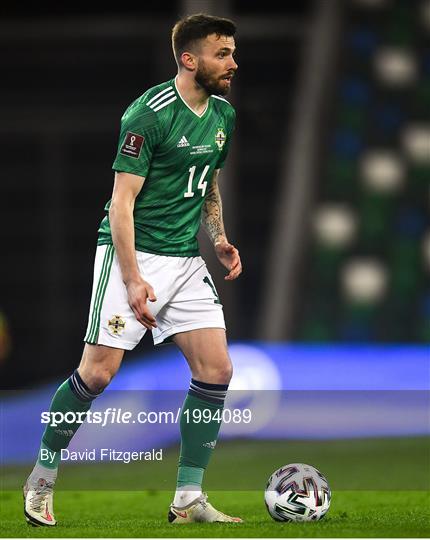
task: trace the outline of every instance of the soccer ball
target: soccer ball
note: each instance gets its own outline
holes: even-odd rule
[[[274,472],[268,480],[265,492],[265,502],[268,512],[275,521],[315,521],[321,519],[328,511],[331,499],[331,491],[326,478],[317,469],[310,465],[297,463],[293,463],[284,466]]]

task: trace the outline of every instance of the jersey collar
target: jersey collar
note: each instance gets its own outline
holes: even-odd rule
[[[176,83],[177,77],[177,75],[174,79],[174,86],[177,93],[179,97],[187,108],[196,116],[199,118],[203,118],[203,117],[206,113],[208,111],[210,102],[210,95],[209,97],[206,108],[205,109],[200,115],[195,112],[188,104],[185,100],[180,93]]]

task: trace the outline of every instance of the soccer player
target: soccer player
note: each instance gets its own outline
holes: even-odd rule
[[[171,523],[206,522],[240,522],[241,518],[233,518],[218,511],[210,504],[201,489],[204,472],[216,443],[220,426],[219,420],[232,374],[232,365],[228,354],[222,305],[204,261],[200,256],[196,235],[202,222],[213,244],[218,259],[228,270],[225,280],[235,280],[242,270],[239,252],[228,240],[224,229],[218,179],[219,173],[225,162],[234,127],[235,111],[226,99],[237,65],[234,59],[236,26],[231,20],[198,13],[179,20],[172,30],[173,53],[179,68],[175,78],[148,90],[128,107],[123,116],[117,154],[113,166],[115,177],[112,197],[105,207],[107,214],[100,226],[95,262],[93,289],[83,355],[78,368],[58,389],[53,398],[50,412],[85,412],[90,409],[92,401],[106,388],[120,366],[125,350],[133,350],[147,330],[151,330],[155,345],[172,340],[181,350],[189,364],[192,378],[183,407],[180,425],[181,443],[176,492],[167,518]],[[42,440],[37,462],[24,487],[25,517],[32,525],[56,525],[53,509],[53,492],[61,450],[67,447],[80,424],[63,423],[55,428],[47,424]],[[208,423],[187,422],[183,411],[197,410],[212,410],[214,420]]]

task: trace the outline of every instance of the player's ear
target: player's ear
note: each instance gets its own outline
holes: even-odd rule
[[[188,70],[190,71],[194,71],[196,69],[197,65],[197,57],[193,54],[189,52],[183,52],[181,56],[182,65]]]

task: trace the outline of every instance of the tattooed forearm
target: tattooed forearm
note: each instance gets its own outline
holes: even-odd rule
[[[202,218],[201,220],[209,236],[214,244],[223,237],[226,238],[223,221],[222,210],[222,205],[221,198],[216,177],[213,182],[206,196],[202,210]]]

